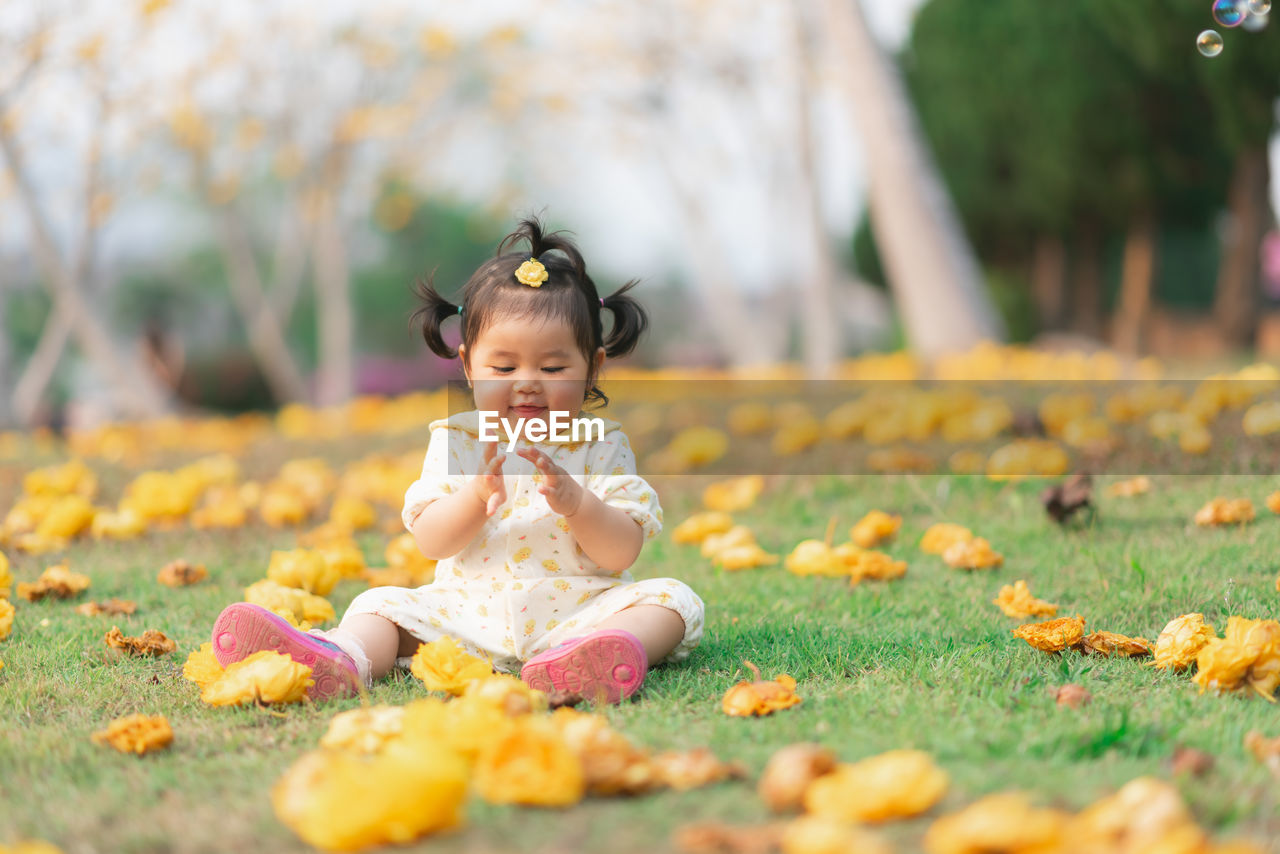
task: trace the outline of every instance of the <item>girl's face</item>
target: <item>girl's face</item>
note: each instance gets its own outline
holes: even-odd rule
[[[519,418],[546,422],[551,411],[568,412],[568,418],[575,418],[583,405],[589,371],[588,361],[579,349],[569,323],[562,318],[550,318],[542,321],[498,316],[478,337],[471,348],[460,346],[459,351],[468,379],[473,383],[476,408],[482,411],[495,411],[512,422]],[[594,355],[597,372],[606,354],[602,346]]]

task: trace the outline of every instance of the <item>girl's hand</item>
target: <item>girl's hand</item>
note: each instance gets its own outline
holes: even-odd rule
[[[533,447],[517,450],[518,455],[530,461],[543,476],[543,482],[539,485],[538,492],[546,497],[549,505],[553,511],[563,516],[572,516],[581,507],[585,494],[585,489],[570,476],[564,469],[553,462],[547,455]]]
[[[486,443],[484,450],[484,462],[476,477],[472,479],[472,485],[475,495],[485,506],[485,517],[492,517],[499,506],[506,501],[505,479],[502,473],[502,465],[505,460],[505,455],[497,455],[497,443]]]

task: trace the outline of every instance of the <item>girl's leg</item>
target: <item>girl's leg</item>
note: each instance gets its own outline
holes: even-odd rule
[[[675,611],[660,605],[638,604],[627,608],[596,625],[593,630],[613,629],[627,631],[639,639],[645,650],[650,668],[665,658],[678,646],[685,636],[685,624],[683,618]]]
[[[414,655],[420,643],[418,639],[386,618],[370,613],[345,615],[337,630],[351,634],[360,644],[369,660],[372,679],[378,679],[385,675],[394,667],[397,657]]]

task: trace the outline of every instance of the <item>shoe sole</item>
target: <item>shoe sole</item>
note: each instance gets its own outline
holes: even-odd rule
[[[617,703],[635,693],[643,683],[647,669],[647,657],[642,647],[625,633],[603,629],[564,649],[553,649],[534,657],[522,668],[520,676],[530,687],[548,694],[558,692],[574,694],[588,701],[611,704]]]
[[[270,650],[287,655],[296,662],[311,667],[313,684],[307,691],[307,696],[315,701],[349,696],[358,692],[358,674],[333,650],[291,625],[286,620],[259,606],[247,603],[236,603],[224,609],[215,622],[212,632],[212,643],[215,656],[224,668],[262,650]]]

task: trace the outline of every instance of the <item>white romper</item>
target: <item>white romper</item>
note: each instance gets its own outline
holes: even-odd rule
[[[426,643],[447,635],[471,652],[491,657],[496,669],[516,673],[525,660],[565,640],[588,633],[600,622],[635,604],[657,604],[677,612],[685,622],[685,637],[666,660],[683,660],[702,638],[704,603],[685,583],[669,578],[634,579],[629,572],[605,572],[582,551],[570,532],[567,521],[553,511],[537,489],[543,477],[530,462],[510,452],[503,463],[508,497],[468,546],[452,557],[438,561],[433,582],[418,588],[376,587],[363,592],[354,599],[346,614],[375,613],[391,621]],[[618,423],[603,418],[604,440],[577,443],[546,441],[532,444],[608,505],[622,509],[642,527],[646,539],[653,539],[662,529],[662,512],[654,489],[636,473],[635,457]],[[473,411],[430,423],[431,437],[421,477],[408,488],[401,517],[408,530],[427,503],[467,487],[484,460],[477,412]],[[407,668],[411,658],[400,657],[396,664]],[[505,437],[498,453],[506,453]]]

